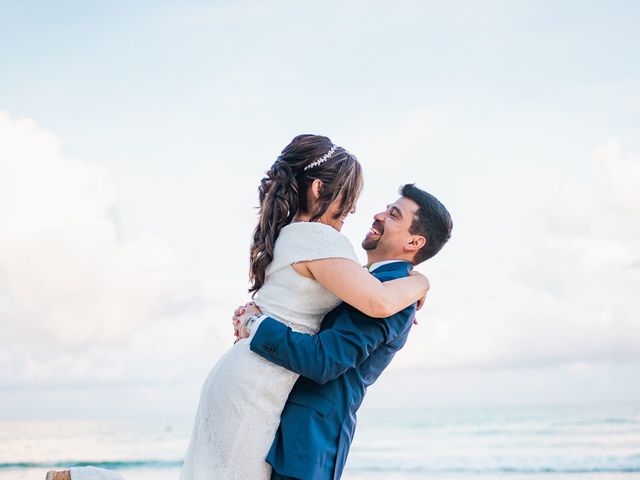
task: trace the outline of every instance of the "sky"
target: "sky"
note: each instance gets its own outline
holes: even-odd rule
[[[235,306],[247,302],[249,239],[256,220],[257,183],[281,150],[298,133],[324,134],[359,157],[365,173],[365,187],[356,211],[342,230],[357,248],[376,213],[396,199],[399,186],[411,181],[440,198],[455,221],[452,239],[438,256],[419,267],[433,285],[407,344],[369,394],[366,406],[397,409],[405,406],[534,404],[582,401],[640,401],[640,241],[640,121],[639,4],[630,1],[344,2],[77,2],[0,2],[0,418],[53,418],[180,414],[192,416],[206,374],[233,341],[230,317]]]

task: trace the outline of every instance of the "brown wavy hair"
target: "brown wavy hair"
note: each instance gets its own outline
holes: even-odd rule
[[[332,155],[325,161],[318,165],[310,166],[317,160],[327,154],[334,145],[328,137],[308,134],[297,136],[287,145],[261,181],[259,188],[259,219],[254,232],[250,252],[250,292],[255,292],[264,284],[267,267],[273,259],[275,242],[282,228],[290,223],[299,211],[310,215],[310,221],[317,221],[334,201],[340,197],[339,208],[334,217],[338,218],[352,210],[362,189],[363,183],[361,166],[355,156],[341,147],[335,147]],[[315,178],[322,182],[318,200],[312,205],[308,204],[308,190]]]

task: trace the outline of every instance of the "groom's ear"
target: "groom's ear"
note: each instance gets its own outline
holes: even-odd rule
[[[416,235],[417,236],[412,236],[405,246],[406,250],[414,253],[418,251],[423,248],[427,244],[427,240],[424,236]]]

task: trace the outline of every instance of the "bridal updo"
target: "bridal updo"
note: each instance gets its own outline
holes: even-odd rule
[[[317,221],[334,201],[340,199],[339,208],[335,215],[336,219],[351,211],[355,205],[363,184],[361,166],[355,157],[343,148],[333,144],[330,139],[324,136],[305,134],[297,136],[287,145],[261,181],[259,188],[259,220],[254,232],[250,252],[250,276],[251,286],[248,292],[255,292],[263,285],[267,268],[273,259],[274,245],[282,228],[290,223],[298,212],[310,214],[310,221]],[[310,204],[308,192],[312,182],[317,179],[323,183],[318,198]]]

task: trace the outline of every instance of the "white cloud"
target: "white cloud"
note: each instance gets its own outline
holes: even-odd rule
[[[3,341],[52,344],[75,349],[122,344],[137,329],[161,317],[174,305],[198,295],[191,273],[189,255],[182,249],[152,236],[125,241],[119,238],[112,212],[114,208],[114,185],[107,171],[95,162],[65,156],[58,138],[29,119],[13,119],[6,113],[0,112],[0,319]],[[64,361],[57,359],[60,369],[67,370]]]
[[[583,164],[588,176],[580,174],[549,185],[530,216],[524,208],[521,217],[507,219],[513,231],[528,232],[515,254],[506,254],[500,259],[500,250],[517,238],[495,238],[494,252],[469,251],[469,246],[456,246],[455,237],[442,253],[447,259],[424,269],[438,279],[433,283],[432,302],[422,315],[423,325],[414,330],[407,352],[400,353],[398,366],[463,367],[508,367],[530,365],[569,364],[573,362],[640,361],[640,309],[636,296],[640,288],[640,188],[640,157],[623,154],[617,143],[612,141],[597,149],[589,162]],[[471,259],[460,263],[455,256]]]
[[[546,184],[537,203],[528,195],[513,196],[518,187],[509,184],[510,202],[494,202],[499,195],[487,180],[477,187],[492,192],[490,197],[476,196],[474,181],[482,167],[466,164],[474,173],[460,186],[447,169],[437,170],[430,159],[444,155],[457,126],[435,120],[436,112],[416,112],[368,146],[366,132],[344,144],[359,154],[368,172],[368,186],[356,216],[345,231],[356,245],[374,212],[394,197],[397,185],[404,182],[408,173],[417,173],[426,188],[447,193],[443,199],[454,215],[454,238],[439,256],[420,268],[432,278],[431,296],[407,345],[391,368],[512,367],[640,360],[636,346],[640,341],[640,324],[635,294],[640,288],[640,255],[635,239],[640,238],[638,183],[640,159],[623,153],[614,141],[602,146],[577,176]],[[218,234],[194,267],[186,250],[155,236],[121,239],[115,219],[115,186],[108,172],[96,162],[70,158],[64,154],[59,139],[30,120],[16,120],[0,112],[0,339],[9,346],[0,351],[0,375],[5,386],[24,388],[58,384],[105,391],[130,385],[147,385],[159,399],[179,383],[185,391],[178,409],[190,411],[202,379],[231,339],[227,320],[232,307],[244,298],[242,279],[219,283],[220,274],[243,277],[241,235],[232,243]],[[253,216],[223,223],[226,229],[239,232]],[[405,158],[401,169],[389,169],[389,158]],[[424,143],[420,132],[429,132],[430,140]],[[139,225],[138,232],[149,231],[149,225]],[[454,164],[463,152],[454,150]]]
[[[637,346],[640,341],[640,308],[635,298],[636,292],[640,291],[640,270],[636,267],[640,256],[640,224],[638,220],[640,213],[640,157],[623,154],[616,141],[611,141],[596,150],[591,163],[585,166],[593,171],[590,181],[580,184],[568,182],[561,186],[557,197],[564,201],[558,202],[555,195],[551,195],[546,202],[540,219],[538,240],[532,252],[535,260],[522,273],[535,282],[524,282],[533,287],[532,293],[546,290],[548,296],[546,308],[538,308],[534,295],[523,305],[529,325],[534,325],[536,321],[548,322],[549,331],[556,333],[558,338],[549,342],[548,355],[578,360],[601,359],[628,360],[640,358]],[[573,223],[572,228],[566,228],[563,219]]]
[[[596,150],[594,157],[594,162],[602,188],[602,197],[612,209],[617,209],[627,213],[640,213],[640,157],[632,155],[624,154],[617,140],[611,140]]]

